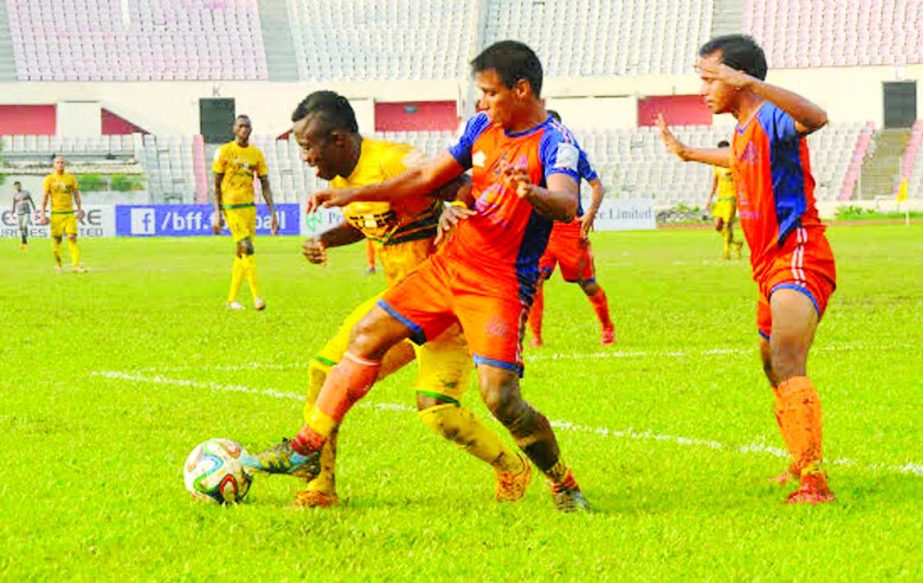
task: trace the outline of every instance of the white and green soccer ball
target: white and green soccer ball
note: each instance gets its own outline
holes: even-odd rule
[[[237,443],[231,440],[222,438],[213,438],[196,446],[188,456],[184,465],[184,482],[187,490],[196,500],[216,502],[220,504],[234,504],[244,499],[249,490],[252,480],[239,459],[244,449]]]

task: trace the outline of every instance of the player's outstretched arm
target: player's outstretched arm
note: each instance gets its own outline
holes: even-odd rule
[[[419,166],[412,167],[402,174],[389,180],[376,184],[356,188],[340,189],[325,189],[314,194],[308,201],[308,212],[313,212],[322,206],[326,208],[337,206],[343,206],[355,201],[390,201],[422,192],[431,193],[463,174],[464,170],[450,153],[446,152]]]
[[[731,167],[730,148],[696,148],[688,146],[680,141],[676,137],[669,128],[662,114],[658,114],[656,122],[661,138],[668,150],[684,161],[693,161],[721,167]]]

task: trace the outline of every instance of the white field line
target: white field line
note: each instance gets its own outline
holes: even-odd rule
[[[781,458],[789,457],[785,450],[759,443],[740,445],[730,445],[717,441],[628,429],[620,430],[582,425],[564,421],[550,421],[556,429],[616,438],[641,441],[654,441],[686,446],[701,447],[719,451],[729,451],[744,454],[759,453]],[[304,394],[284,392],[273,389],[261,389],[240,385],[231,385],[205,381],[171,378],[156,374],[152,375],[114,371],[95,371],[91,375],[117,380],[172,386],[206,389],[218,392],[235,392],[299,401],[304,399]],[[906,474],[923,477],[923,464],[909,462],[900,466],[878,464],[866,466],[869,470]],[[359,403],[359,407],[388,411],[413,412],[415,407],[394,403],[366,403]],[[826,462],[831,465],[844,466],[857,466],[859,462],[846,458],[838,458]]]
[[[758,353],[758,345],[754,344],[751,348],[722,348],[698,350],[656,351],[601,351],[590,353],[526,353],[525,358],[526,364],[535,361],[562,360],[595,360],[654,357],[659,358],[708,357],[736,354],[749,355]],[[252,370],[289,370],[306,369],[309,358],[302,362],[263,363],[257,362],[223,365],[189,365],[173,367],[147,367],[135,369],[139,372],[160,374],[167,372],[196,371],[224,371],[228,372]],[[893,347],[858,345],[843,345],[839,346],[821,346],[812,348],[813,351],[830,352],[854,351],[857,350],[888,351],[898,350],[903,347]]]

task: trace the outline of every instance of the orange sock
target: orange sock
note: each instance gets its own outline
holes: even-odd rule
[[[367,265],[370,270],[375,270],[376,266],[375,247],[371,240],[367,240],[366,250],[367,258]]]
[[[597,315],[601,324],[604,329],[609,329],[613,327],[613,324],[610,317],[609,309],[606,295],[604,291],[601,287],[598,287],[598,291],[593,295],[588,297]]]
[[[819,395],[808,377],[794,377],[780,383],[775,391],[776,399],[776,414],[780,429],[787,448],[793,459],[792,469],[799,472],[810,465],[819,464],[822,458],[822,413]]]
[[[304,454],[319,449],[340,423],[351,407],[368,393],[377,378],[381,364],[377,361],[372,361],[355,356],[347,352],[339,363],[328,374],[316,400],[313,412],[302,430],[293,441],[294,449]]]
[[[533,301],[528,320],[533,339],[541,339],[541,335],[543,315],[544,305],[543,290],[543,286],[539,286],[534,295]]]

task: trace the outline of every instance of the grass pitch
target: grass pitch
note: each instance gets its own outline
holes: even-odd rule
[[[755,293],[747,262],[721,261],[719,237],[706,230],[594,234],[599,281],[610,297],[620,341],[612,348],[600,348],[594,314],[578,288],[554,278],[546,287],[545,349],[528,352],[524,395],[558,424],[561,446],[596,511],[590,515],[560,515],[538,478],[520,504],[495,504],[491,470],[436,437],[415,418],[410,369],[380,383],[345,422],[337,480],[343,504],[334,510],[300,511],[286,508],[299,484],[285,477],[257,477],[246,503],[229,509],[194,503],[182,489],[181,464],[194,445],[210,437],[232,437],[251,449],[267,447],[300,427],[306,362],[354,305],[381,289],[381,276],[363,277],[363,247],[333,252],[326,269],[308,265],[299,255],[300,240],[260,238],[256,245],[268,311],[229,313],[223,309],[233,247],[228,239],[83,240],[82,248],[89,275],[54,274],[47,239],[20,253],[14,241],[3,241],[0,265],[0,449],[5,463],[0,488],[0,580],[116,579],[399,580],[923,580],[923,355],[923,226],[832,227],[829,233],[837,258],[840,286],[820,327],[809,367],[824,404],[826,456],[837,503],[817,508],[780,505],[787,491],[765,481],[785,467],[757,352]],[[487,416],[474,389],[466,403]]]

